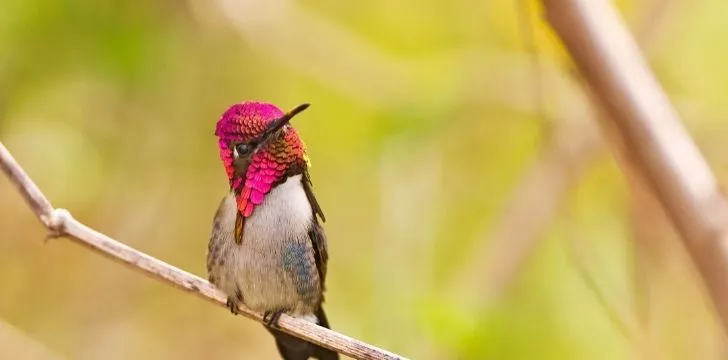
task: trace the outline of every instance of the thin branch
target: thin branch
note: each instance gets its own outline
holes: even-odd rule
[[[702,277],[724,327],[724,331],[728,329],[728,259],[728,204],[720,192],[714,176],[692,140],[683,127],[678,116],[641,55],[637,46],[612,6],[603,0],[543,0],[547,18],[562,40],[591,89],[610,117],[625,145],[636,161],[637,168],[653,189],[680,233],[687,248]]]
[[[647,47],[652,48],[659,47],[658,44],[664,37],[665,31],[661,30],[670,23],[671,17],[681,13],[677,9],[685,4],[679,4],[674,0],[646,0],[639,12],[638,20],[633,28],[634,37],[642,49],[646,51]]]
[[[48,200],[15,160],[0,141],[0,166],[26,200],[32,209],[53,237],[65,237],[102,255],[125,265],[153,278],[195,295],[225,308],[226,300],[225,295],[204,279],[184,271],[134,249],[90,228],[74,219],[66,209],[54,209]],[[400,356],[386,351],[307,321],[284,315],[280,317],[279,325],[281,331],[356,359],[405,359]],[[250,319],[262,322],[262,315],[241,305],[240,313]]]
[[[567,255],[576,270],[588,288],[592,293],[600,306],[604,309],[605,313],[609,319],[619,331],[639,349],[643,352],[647,351],[647,341],[639,323],[635,323],[625,312],[619,309],[602,288],[597,280],[590,271],[589,266],[593,264],[596,257],[596,253],[586,254],[588,249],[581,237],[575,233],[570,231],[566,238]],[[584,260],[589,258],[589,264]]]
[[[486,228],[479,232],[478,239],[492,239],[487,241],[478,240],[478,247],[473,250],[473,257],[458,270],[452,281],[454,289],[470,289],[474,292],[484,293],[486,299],[499,298],[519,275],[523,266],[538,243],[539,238],[557,215],[569,188],[580,181],[592,161],[606,151],[605,143],[599,133],[597,123],[603,117],[598,106],[592,106],[590,99],[576,93],[552,68],[542,64],[536,58],[531,65],[542,67],[533,71],[535,76],[543,74],[534,86],[549,88],[549,95],[564,94],[557,97],[556,113],[546,122],[557,125],[547,133],[549,138],[535,162],[524,172],[493,229]],[[665,1],[650,0],[640,12],[645,14],[634,26],[639,29],[636,39],[648,53],[653,52],[655,44],[648,41],[661,29],[658,25],[662,24],[672,8],[666,5]],[[514,83],[513,79],[507,76],[508,69],[501,69],[488,77],[499,76],[493,83],[498,85],[497,90],[487,90],[494,99],[499,94],[506,94],[507,105],[522,111],[544,116],[543,99],[524,106],[518,99],[518,91],[504,92],[503,84]],[[531,25],[529,34],[524,34],[531,60],[536,55],[535,28]],[[521,19],[528,17],[527,2],[519,0],[518,5]],[[486,279],[473,287],[473,274],[486,274]],[[471,96],[482,96],[486,83],[477,87],[477,93]],[[480,83],[485,76],[474,75],[469,77]],[[522,31],[527,31],[528,19],[521,21]],[[630,159],[618,158],[619,163],[627,163]],[[583,85],[577,75],[575,81],[578,86]],[[608,141],[611,147],[619,146]],[[514,60],[501,62],[518,63]],[[490,63],[486,67],[493,68]]]
[[[598,154],[602,144],[594,126],[585,123],[569,124],[560,125],[551,135],[549,142],[534,163],[522,176],[511,195],[494,229],[484,229],[478,238],[483,239],[490,238],[490,241],[480,241],[474,250],[472,258],[458,271],[453,280],[454,291],[470,291],[480,294],[487,301],[498,299],[509,289],[522,270],[524,264],[535,247],[541,234],[555,218],[562,204],[563,199],[573,185],[578,182],[592,161]],[[485,276],[485,280],[473,282],[474,274]]]

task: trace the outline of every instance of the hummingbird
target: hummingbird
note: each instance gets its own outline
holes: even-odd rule
[[[293,117],[307,108],[309,104],[303,104],[286,113],[270,103],[249,101],[233,105],[224,112],[216,124],[215,134],[218,138],[219,154],[229,182],[229,190],[222,200],[214,217],[207,253],[207,270],[210,282],[227,295],[227,306],[233,314],[238,314],[240,304],[263,313],[265,326],[274,336],[278,351],[284,360],[303,360],[312,357],[322,360],[340,359],[336,352],[320,347],[277,330],[277,323],[282,313],[314,322],[329,329],[329,323],[322,307],[328,257],[326,236],[321,225],[325,217],[316,199],[308,170],[310,163],[304,143],[290,122]]]

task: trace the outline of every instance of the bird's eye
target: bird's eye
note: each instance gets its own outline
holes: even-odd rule
[[[237,144],[234,148],[234,155],[236,159],[240,156],[245,156],[249,154],[254,148],[255,147],[251,144],[247,143],[239,143],[241,144]]]

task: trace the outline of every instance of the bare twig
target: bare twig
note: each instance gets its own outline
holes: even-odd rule
[[[596,0],[543,0],[547,18],[561,38],[574,59],[577,66],[599,101],[607,112],[636,163],[637,168],[652,187],[681,235],[688,251],[702,276],[713,303],[724,326],[724,330],[728,329],[728,259],[728,204],[720,192],[714,176],[690,137],[683,127],[679,118],[642,57],[636,45],[615,11],[607,2]]]
[[[669,23],[670,17],[682,13],[675,10],[683,5],[674,0],[646,0],[642,6],[642,8],[639,12],[638,20],[633,28],[634,37],[640,47],[647,52],[647,47],[652,48],[657,47],[665,32],[661,30]]]
[[[539,236],[555,217],[561,207],[562,200],[571,188],[579,179],[599,152],[601,143],[595,128],[586,123],[562,125],[553,132],[548,144],[535,162],[520,179],[493,230],[485,229],[479,236],[480,240],[490,238],[490,242],[480,241],[473,253],[473,257],[462,268],[453,280],[457,291],[469,290],[483,295],[487,301],[498,299],[508,290],[521,271],[524,263],[535,247]],[[474,274],[486,277],[481,281],[473,281]]]
[[[216,304],[225,307],[226,297],[206,280],[170,265],[121,243],[86,226],[73,218],[66,209],[54,209],[48,200],[19,165],[1,142],[0,144],[0,166],[26,200],[36,215],[50,232],[50,236],[55,237],[63,236],[102,255],[139,271],[144,274]],[[405,359],[400,356],[303,320],[288,316],[284,314],[279,321],[281,331],[357,359]],[[247,308],[240,306],[241,315],[262,323],[262,315]]]
[[[472,259],[466,262],[453,278],[453,285],[458,289],[473,288],[472,274],[486,274],[486,281],[479,282],[473,292],[484,293],[486,298],[499,298],[518,276],[529,255],[538,243],[538,238],[552,222],[557,214],[570,187],[579,182],[591,162],[606,151],[605,143],[599,135],[597,123],[602,117],[598,106],[591,106],[590,99],[580,96],[555,74],[556,69],[544,67],[533,71],[533,76],[543,77],[533,86],[549,88],[550,93],[564,94],[556,107],[557,111],[548,122],[556,125],[548,134],[548,139],[540,155],[519,180],[493,229],[489,226],[478,234],[478,239],[490,239],[490,242],[479,240]],[[662,1],[650,0],[639,13],[644,14],[634,26],[639,29],[636,39],[648,53],[655,49],[655,44],[649,41],[660,29],[659,25],[663,23],[671,8]],[[509,92],[508,97],[509,105],[518,109],[544,115],[543,98],[528,107],[512,102],[517,99],[518,92]],[[498,84],[498,92],[503,95],[503,83],[514,83],[513,79],[503,76],[509,72],[502,69],[496,72],[503,80],[492,82]],[[531,59],[537,50],[534,43],[533,25],[530,33],[525,35]],[[527,3],[519,0],[520,17],[528,17]],[[481,84],[475,96],[481,96],[484,90]],[[521,23],[526,32],[529,18]],[[485,76],[472,76],[477,82]],[[629,159],[617,158],[622,164]],[[544,96],[543,91],[538,91],[538,96]],[[537,58],[532,65],[539,66]],[[611,147],[619,146],[609,141]],[[488,96],[496,97],[495,93]]]
[[[590,265],[584,260],[588,258],[590,263],[594,262],[595,254],[586,254],[588,247],[584,245],[584,240],[574,233],[572,233],[567,236],[566,242],[567,248],[567,254],[575,268],[599,304],[604,310],[606,315],[616,328],[642,352],[648,352],[647,341],[639,323],[634,321],[632,317],[628,316],[624,311],[619,309],[605,291],[603,291],[599,283],[590,270]],[[655,358],[653,356],[645,358]]]

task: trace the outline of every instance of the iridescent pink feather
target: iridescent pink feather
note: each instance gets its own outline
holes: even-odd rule
[[[249,141],[256,138],[262,134],[270,122],[285,114],[273,104],[258,102],[243,102],[232,106],[224,113],[217,123],[215,133],[219,138],[219,144],[220,156],[229,179],[231,188],[235,190],[238,209],[245,218],[251,216],[256,206],[262,204],[266,196],[276,183],[283,180],[286,175],[286,171],[293,165],[306,166],[305,155],[305,146],[295,129],[290,125],[284,128],[284,135],[272,141],[253,155],[244,177],[236,177],[234,165],[233,146],[238,143]]]

